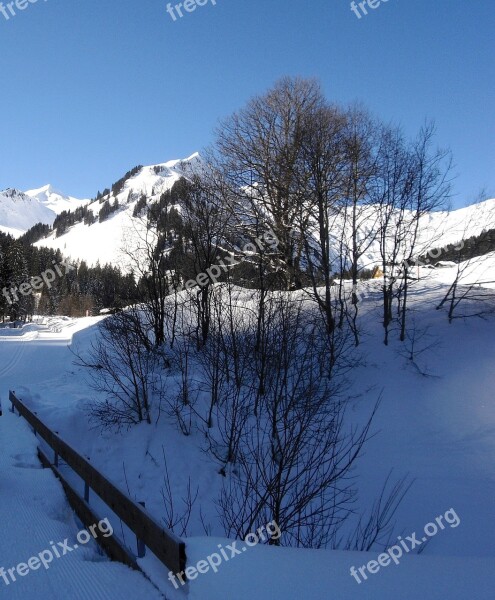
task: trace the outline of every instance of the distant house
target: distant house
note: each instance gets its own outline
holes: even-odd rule
[[[113,315],[122,312],[122,309],[117,307],[113,307],[111,308],[104,308],[99,311],[99,314],[102,315]]]
[[[375,266],[372,272],[372,278],[375,279],[383,278],[384,274],[382,270],[379,266]]]
[[[437,261],[439,262],[435,263],[435,268],[448,268],[457,266],[457,264],[455,262],[451,261]]]

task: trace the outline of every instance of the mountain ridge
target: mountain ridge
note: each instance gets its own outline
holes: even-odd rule
[[[25,193],[10,190],[10,195],[36,208],[36,222],[32,216],[30,227],[39,221],[53,226],[55,219],[64,210],[73,212],[79,207],[85,207],[85,211],[91,213],[89,219],[85,218],[36,242],[36,246],[59,250],[67,257],[73,260],[83,260],[89,265],[108,262],[127,270],[122,250],[129,241],[137,222],[133,215],[136,205],[145,198],[146,205],[153,204],[181,178],[189,175],[202,159],[197,152],[187,158],[171,160],[153,165],[135,167],[109,188],[92,200],[81,200],[62,194],[49,184]],[[495,198],[480,203],[450,211],[432,212],[422,218],[418,257],[428,249],[446,247],[495,227]],[[363,209],[359,237],[363,245],[375,235],[376,217],[373,205]],[[372,242],[362,256],[361,267],[370,269],[380,264],[380,251],[378,242]],[[0,230],[12,229],[22,231],[19,221],[5,219],[5,209],[2,214],[2,195],[7,192],[0,192]],[[341,224],[336,220],[335,229],[335,246],[332,253],[337,260],[338,240]],[[107,214],[99,215],[104,207]],[[26,225],[28,219],[21,224]]]

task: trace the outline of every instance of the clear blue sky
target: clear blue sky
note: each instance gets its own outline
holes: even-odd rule
[[[361,101],[383,119],[400,122],[409,134],[416,132],[426,117],[437,120],[439,145],[451,147],[456,163],[456,205],[473,200],[483,186],[495,197],[495,42],[495,3],[491,0],[390,0],[359,20],[350,10],[350,0],[216,0],[174,22],[166,11],[166,0],[40,0],[7,21],[0,12],[0,189],[11,186],[26,190],[49,182],[66,193],[89,198],[119,178],[136,164],[152,164],[186,156],[210,144],[217,121],[243,106],[250,97],[267,89],[282,75],[318,76],[329,99],[339,102]]]

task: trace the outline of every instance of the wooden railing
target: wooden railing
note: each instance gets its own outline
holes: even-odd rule
[[[133,501],[97,470],[92,465],[45,425],[41,420],[16,397],[14,392],[9,392],[9,399],[12,405],[12,412],[16,411],[30,424],[35,434],[40,436],[53,451],[53,461],[51,461],[39,447],[37,452],[44,467],[50,467],[61,481],[69,501],[85,525],[89,526],[100,520],[89,504],[90,490],[94,491],[101,499],[136,535],[138,542],[138,556],[142,557],[144,546],[150,549],[164,565],[174,573],[184,572],[186,565],[185,543],[173,533],[160,526],[142,506]],[[139,569],[135,557],[114,537],[102,537],[97,539],[111,557]],[[63,460],[84,482],[84,497],[80,496],[59,470],[59,459]]]

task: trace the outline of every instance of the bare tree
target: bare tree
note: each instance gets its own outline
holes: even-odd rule
[[[225,190],[218,173],[205,168],[202,173],[192,177],[192,181],[186,184],[186,189],[180,200],[180,211],[183,224],[184,244],[184,276],[197,281],[199,285],[194,289],[197,312],[197,334],[198,346],[204,345],[208,338],[211,321],[211,310],[210,303],[213,285],[216,281],[215,276],[219,271],[215,268],[219,262],[232,248],[230,241],[232,218],[232,209],[225,200]]]
[[[196,490],[193,496],[191,480],[189,476],[185,497],[181,497],[182,503],[182,508],[177,508],[177,500],[174,496],[170,479],[165,451],[162,445],[162,449],[164,464],[164,473],[163,484],[161,491],[165,512],[163,520],[167,529],[182,537],[188,535],[188,528],[192,513],[199,494],[199,485]]]
[[[388,345],[390,325],[393,319],[393,301],[397,279],[402,247],[404,243],[406,213],[407,205],[412,186],[412,172],[404,138],[401,131],[398,129],[384,128],[380,159],[380,170],[375,191],[375,203],[380,217],[379,230],[379,244],[383,276],[383,313],[384,343]]]
[[[377,231],[378,212],[370,205],[373,199],[373,193],[376,180],[378,174],[381,142],[381,126],[364,109],[353,107],[348,111],[344,143],[345,147],[345,159],[343,201],[345,212],[345,224],[349,223],[350,239],[347,244],[353,290],[352,295],[352,304],[354,308],[353,320],[356,346],[359,342],[355,327],[358,309],[358,301],[357,288],[361,259],[376,239]]]
[[[359,429],[350,428],[346,422],[346,403],[338,388],[339,379],[333,370],[330,375],[323,325],[311,303],[291,298],[285,292],[274,296],[268,309],[268,334],[271,344],[260,411],[239,423],[242,429],[234,461],[226,471],[226,479],[219,503],[222,521],[227,535],[244,536],[263,522],[276,521],[283,532],[281,544],[319,548],[333,544],[339,530],[351,513],[357,492],[352,485],[350,474],[369,435],[372,419],[377,407],[373,409],[367,422]],[[257,385],[253,384],[250,395],[256,395]],[[249,407],[254,403],[245,399]]]
[[[316,302],[324,319],[328,335],[332,336],[335,326],[335,316],[333,292],[332,261],[332,227],[341,215],[342,177],[345,150],[343,146],[344,129],[346,124],[346,117],[337,109],[329,106],[325,106],[307,116],[305,126],[305,135],[303,145],[303,155],[305,164],[307,199],[301,208],[301,214],[298,222],[301,227],[301,236],[304,241],[305,263],[311,284],[312,296]],[[309,223],[305,218],[306,213],[310,215]]]
[[[421,130],[411,149],[412,186],[408,204],[409,214],[407,218],[406,232],[404,236],[405,247],[402,253],[403,257],[402,268],[402,284],[400,288],[400,340],[405,342],[409,284],[409,272],[414,256],[423,252],[420,246],[420,234],[425,232],[421,229],[426,227],[423,221],[425,217],[433,212],[446,207],[451,191],[451,183],[449,179],[452,163],[450,153],[444,150],[431,150],[436,127],[431,123],[424,126]]]
[[[410,272],[415,257],[425,250],[420,241],[423,230],[426,226],[424,218],[427,214],[444,206],[449,197],[450,189],[449,175],[450,171],[450,153],[441,150],[431,151],[434,134],[434,125],[426,125],[412,144],[407,142],[399,129],[384,128],[380,154],[380,168],[375,193],[380,218],[379,239],[383,276],[383,324],[385,331],[384,343],[388,344],[390,324],[393,320],[393,301],[397,299],[401,341],[406,340],[406,328],[410,279]]]
[[[90,385],[96,391],[105,395],[104,399],[95,401],[90,408],[90,416],[105,428],[128,426],[142,422],[151,423],[154,392],[160,389],[160,357],[154,350],[152,341],[143,327],[142,316],[137,310],[128,310],[108,317],[99,324],[99,336],[92,344],[88,356],[76,352],[76,364],[87,368]]]
[[[359,299],[357,289],[362,258],[374,242],[377,235],[378,211],[371,204],[378,167],[380,132],[379,125],[363,109],[353,108],[346,111],[333,107],[327,106],[310,114],[305,128],[308,142],[305,146],[305,168],[306,188],[309,192],[310,200],[306,209],[310,211],[316,224],[314,231],[310,231],[306,223],[301,219],[301,234],[305,242],[305,264],[313,289],[313,294],[322,310],[330,333],[335,325],[335,319],[332,295],[338,294],[338,325],[340,329],[346,320],[350,324],[356,347],[359,343],[357,320]],[[349,271],[352,282],[351,302],[352,310],[348,309],[342,276]],[[332,271],[341,273],[338,289],[333,285]],[[332,264],[337,253],[337,268]]]
[[[165,343],[165,324],[167,317],[167,296],[177,287],[173,272],[167,267],[164,254],[165,240],[158,230],[156,220],[147,212],[136,217],[131,222],[129,229],[126,233],[126,243],[122,250],[123,255],[138,280],[138,292],[140,305],[145,316],[145,327],[149,326],[153,334],[153,345],[158,348]]]
[[[304,135],[304,125],[307,121],[307,115],[321,106],[324,101],[319,85],[313,80],[284,78],[265,94],[252,99],[245,108],[224,121],[218,130],[216,145],[216,156],[225,178],[229,182],[236,213],[243,228],[272,228],[279,241],[278,255],[279,269],[285,289],[302,287],[300,264],[304,246],[300,233],[303,224],[309,217],[302,208],[305,202],[305,178],[301,169],[301,155]]]

